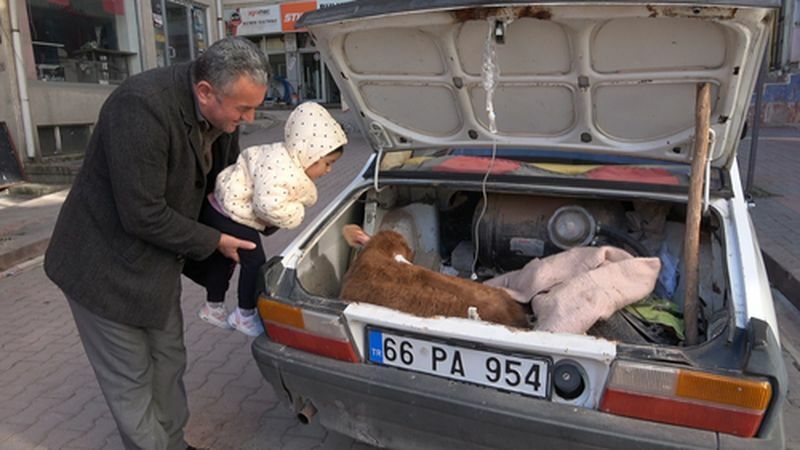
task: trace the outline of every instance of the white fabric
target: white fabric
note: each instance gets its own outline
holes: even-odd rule
[[[317,191],[313,182],[305,173],[305,169],[332,151],[347,143],[347,138],[342,128],[321,105],[310,102],[299,105],[290,115],[285,127],[285,142],[250,147],[241,152],[236,162],[222,171],[216,179],[215,196],[221,208],[235,221],[261,231],[269,224],[282,228],[295,228],[303,221],[305,208],[317,202]]]

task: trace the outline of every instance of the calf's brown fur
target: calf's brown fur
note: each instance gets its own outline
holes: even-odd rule
[[[345,274],[340,297],[347,300],[376,304],[422,317],[441,316],[467,317],[468,307],[475,306],[481,319],[514,327],[524,327],[528,325],[525,306],[518,303],[504,290],[460,278],[439,273],[420,266],[397,261],[395,255],[401,255],[410,262],[414,254],[401,234],[393,231],[381,231],[371,238]]]

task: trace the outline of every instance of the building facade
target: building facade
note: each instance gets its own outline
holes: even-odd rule
[[[340,94],[327,68],[308,33],[295,27],[295,22],[306,12],[347,2],[352,0],[324,0],[291,2],[269,1],[245,1],[235,2],[231,1],[225,2],[224,17],[226,34],[246,37],[259,45],[266,55],[272,68],[273,78],[267,97],[267,103],[295,104],[300,101],[310,100],[325,103],[339,103],[341,99]]]
[[[101,106],[112,90],[127,77],[147,69],[190,60],[199,54],[223,32],[221,1],[209,0],[7,0],[0,5],[0,23],[4,31],[0,38],[0,120],[7,128],[20,159],[25,162],[82,153],[87,143]]]

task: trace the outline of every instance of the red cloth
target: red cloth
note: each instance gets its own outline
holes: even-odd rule
[[[664,185],[679,185],[680,181],[677,176],[662,168],[651,168],[631,166],[604,166],[585,173],[586,177],[590,179],[644,183]]]
[[[433,167],[434,171],[465,173],[486,173],[491,163],[491,158],[487,157],[461,156],[456,156],[445,161],[437,166]],[[519,162],[503,159],[495,159],[491,172],[493,174],[498,174],[510,172],[517,170],[520,166]]]

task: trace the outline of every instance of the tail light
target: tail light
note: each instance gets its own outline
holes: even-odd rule
[[[768,381],[761,379],[740,378],[656,365],[618,361],[614,365],[600,405],[601,410],[613,414],[653,421],[732,434],[743,437],[753,437],[757,433],[772,396],[772,388]]]
[[[308,352],[344,361],[355,362],[360,361],[348,335],[345,327],[338,315],[326,314],[292,306],[262,296],[258,300],[259,313],[267,333],[273,341]]]

